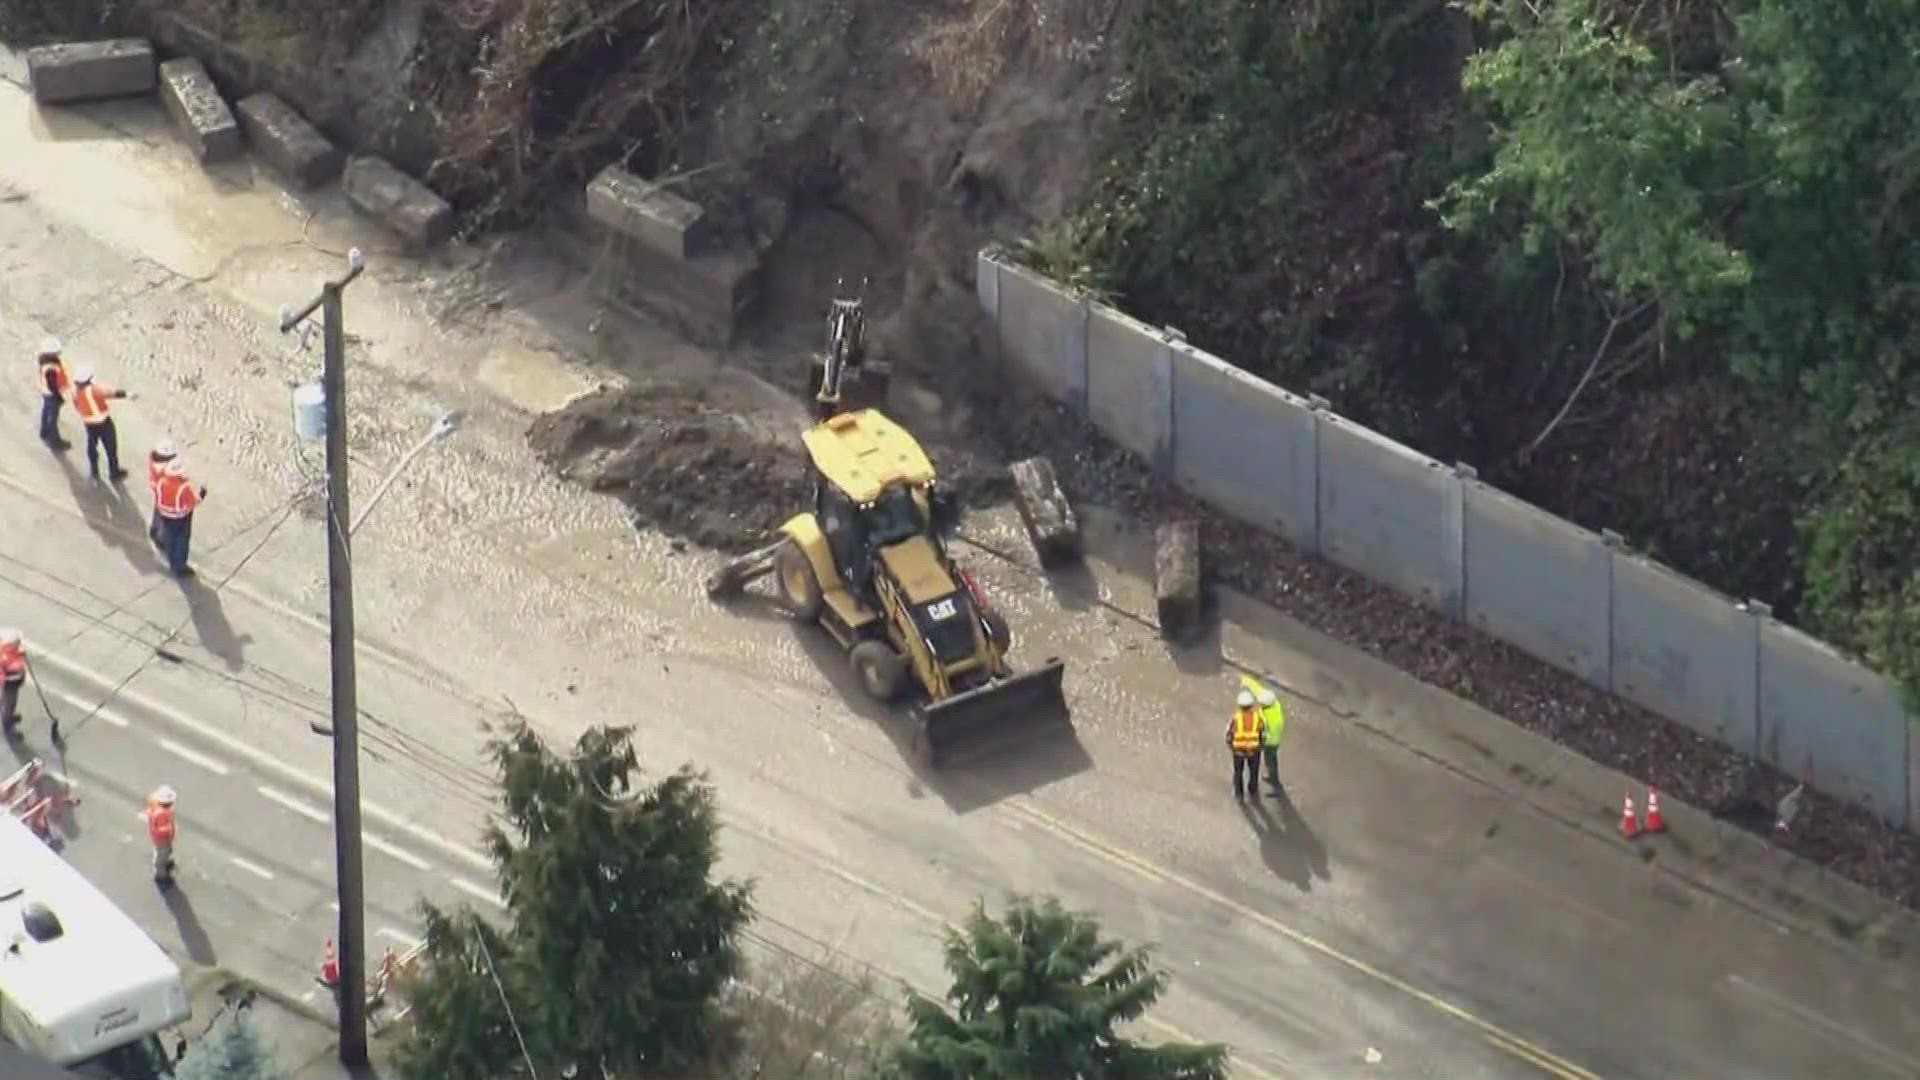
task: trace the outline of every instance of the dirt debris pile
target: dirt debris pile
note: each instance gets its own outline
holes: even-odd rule
[[[527,434],[534,450],[564,478],[618,498],[631,510],[636,525],[685,542],[728,553],[744,552],[767,541],[784,521],[810,504],[811,483],[800,435],[806,418],[802,412],[761,407],[718,386],[652,384],[602,390],[535,420]],[[927,446],[945,482],[968,504],[977,508],[1009,498],[1012,487],[1003,465],[965,449]]]

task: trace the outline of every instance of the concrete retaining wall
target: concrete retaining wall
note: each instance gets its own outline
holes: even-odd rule
[[[1602,538],[1475,480],[1465,487],[1465,618],[1473,625],[1545,659],[1595,685],[1608,685],[1612,662],[1612,552]]]
[[[1072,294],[989,253],[977,260],[977,294],[1008,364],[1055,399],[1079,411],[1115,442],[1171,474],[1180,486],[1222,510],[1496,635],[1547,662],[1908,827],[1920,831],[1920,743],[1891,683],[1771,617],[1762,604],[1739,604],[1645,558],[1477,482],[1471,470],[1434,461],[1115,311]]]

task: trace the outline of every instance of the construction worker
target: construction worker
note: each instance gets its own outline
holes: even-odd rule
[[[165,887],[172,885],[175,866],[173,852],[176,830],[173,809],[177,794],[168,786],[162,785],[148,797],[143,815],[153,847],[153,877],[156,884]]]
[[[18,726],[18,705],[21,689],[27,677],[26,659],[20,631],[10,628],[0,628],[0,728],[8,738],[14,737]]]
[[[73,406],[86,431],[86,450],[90,476],[99,480],[99,451],[104,448],[111,480],[118,482],[129,474],[121,467],[118,455],[117,431],[109,410],[109,400],[129,398],[127,391],[114,389],[95,382],[91,368],[81,367],[74,373]]]
[[[71,445],[58,434],[58,415],[72,387],[62,359],[62,345],[58,339],[49,337],[40,345],[36,360],[36,385],[41,395],[41,404],[38,433],[40,440],[52,450],[65,450]]]
[[[147,480],[154,507],[150,524],[149,536],[154,545],[165,551],[160,527],[162,519],[159,511],[160,485],[167,464],[177,458],[177,449],[171,439],[163,439],[149,453],[147,460]]]
[[[1250,675],[1243,674],[1240,680],[1243,689],[1253,694],[1265,724],[1262,736],[1261,753],[1272,798],[1284,798],[1277,774],[1277,752],[1285,722],[1283,709],[1275,693]]]
[[[1259,799],[1259,755],[1264,724],[1254,693],[1243,689],[1236,699],[1236,708],[1230,719],[1226,734],[1228,747],[1233,759],[1233,784],[1235,797],[1240,800],[1249,797]]]
[[[183,463],[177,457],[165,463],[156,488],[157,541],[168,562],[170,571],[177,577],[189,577],[194,573],[188,564],[193,513],[206,494],[205,485],[195,487],[186,476]]]

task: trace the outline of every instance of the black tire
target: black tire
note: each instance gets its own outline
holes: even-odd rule
[[[823,591],[810,561],[796,543],[789,541],[780,548],[775,558],[775,572],[781,594],[792,617],[797,621],[811,623],[819,619],[824,603]]]
[[[989,610],[983,616],[988,639],[1003,656],[1010,650],[1012,642],[1010,627],[1003,615],[997,611]]]
[[[866,693],[877,702],[887,703],[897,699],[905,688],[909,671],[909,661],[884,641],[870,639],[857,643],[849,654],[849,660]]]

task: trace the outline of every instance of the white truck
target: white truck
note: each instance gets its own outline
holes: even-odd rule
[[[180,969],[141,928],[12,814],[0,814],[0,1035],[25,1051],[66,1067],[93,1062],[117,1051],[138,1047],[158,1033],[191,1019],[189,997]]]

